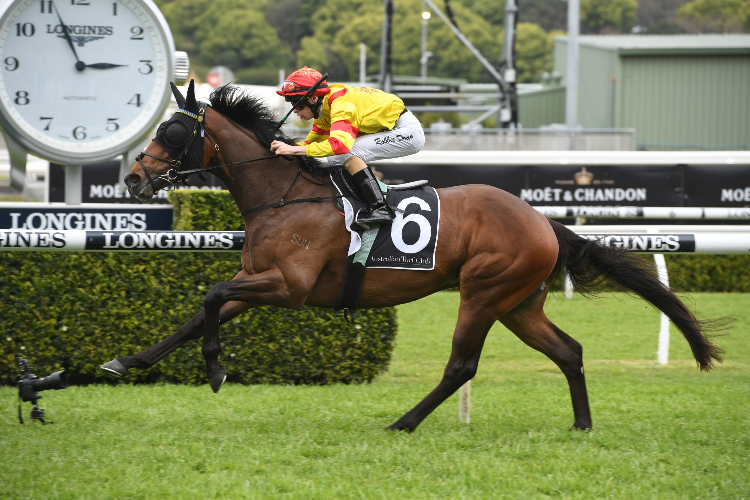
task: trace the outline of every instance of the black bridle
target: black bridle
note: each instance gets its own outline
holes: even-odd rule
[[[262,157],[222,164],[219,163],[219,155],[220,147],[206,129],[205,111],[207,104],[199,102],[199,110],[196,114],[181,108],[176,110],[175,115],[179,113],[193,120],[193,127],[188,139],[181,152],[171,160],[142,151],[136,158],[145,173],[153,192],[157,191],[150,174],[143,163],[143,157],[147,156],[171,166],[172,168],[154,179],[166,181],[174,190],[177,182],[184,181],[191,175],[197,175],[205,181],[201,173],[225,167],[265,160],[279,158],[276,154]],[[210,139],[214,147],[214,155],[208,166],[184,170],[180,170],[182,166],[187,166],[184,160],[191,150],[199,131],[202,139],[204,134]],[[272,208],[279,208],[287,205],[308,202],[317,202],[325,200],[341,198],[341,195],[300,199],[285,201],[284,198],[289,194],[300,177],[316,185],[324,186],[326,184],[317,182],[303,175],[301,167],[298,163],[298,171],[291,185],[286,191],[279,202],[265,205],[241,212],[243,217]],[[152,139],[166,149],[162,142],[157,140],[159,133],[156,138]],[[202,141],[200,141],[200,156],[202,164]],[[163,123],[160,128],[176,118],[174,117],[168,121]],[[289,161],[294,159],[287,156],[282,157]],[[180,120],[184,121],[184,116],[179,116]],[[143,193],[145,187],[140,191]]]
[[[205,110],[207,106],[204,102],[199,104],[198,114],[181,108],[177,109],[173,118],[161,124],[159,130],[177,117],[184,123],[186,118],[192,121],[192,133],[188,134],[187,140],[181,151],[172,160],[151,154],[144,151],[139,154],[136,159],[145,173],[153,192],[158,191],[153,183],[153,179],[143,163],[143,157],[148,156],[173,167],[165,173],[155,179],[166,181],[174,190],[180,179],[184,182],[189,175],[197,174],[204,180],[202,173],[226,165],[219,165],[219,146],[207,130],[205,126]],[[179,169],[185,164],[185,158],[190,152],[199,131],[202,138],[205,134],[211,141],[214,147],[214,155],[208,167],[184,171]],[[197,156],[202,160],[203,144],[200,140],[197,148],[200,152]],[[168,150],[167,146],[157,139],[159,132],[153,140],[161,145],[163,149]]]

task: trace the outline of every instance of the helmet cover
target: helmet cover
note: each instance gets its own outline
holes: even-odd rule
[[[276,92],[279,96],[302,96],[313,87],[316,82],[322,77],[321,73],[314,69],[306,66],[295,71],[288,76],[283,84],[281,89]],[[312,95],[317,96],[325,96],[329,91],[327,81],[324,80]]]

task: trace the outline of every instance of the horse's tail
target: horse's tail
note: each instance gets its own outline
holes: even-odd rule
[[[558,260],[553,271],[553,277],[566,268],[576,290],[588,295],[596,294],[595,287],[607,278],[638,295],[667,315],[685,337],[701,370],[707,371],[713,368],[715,361],[721,362],[723,350],[712,344],[706,334],[726,329],[732,318],[722,318],[710,320],[698,320],[676,295],[657,278],[652,265],[622,249],[611,248],[600,243],[579,236],[561,224],[549,220],[559,242]]]

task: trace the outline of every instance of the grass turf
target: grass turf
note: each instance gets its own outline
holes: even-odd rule
[[[459,298],[448,291],[399,308],[401,329],[390,370],[368,385],[313,387],[227,385],[215,396],[207,386],[93,386],[46,392],[42,401],[55,425],[17,425],[14,387],[0,388],[0,498],[637,498],[750,498],[750,337],[750,294],[694,294],[697,310],[704,317],[735,315],[739,320],[730,336],[716,340],[727,351],[725,363],[709,374],[699,373],[682,336],[673,329],[669,366],[655,363],[659,314],[638,300],[620,294],[597,300],[551,298],[546,308],[549,318],[583,344],[594,425],[593,432],[567,431],[573,419],[566,379],[548,359],[527,347],[499,324],[490,332],[472,389],[472,424],[458,424],[457,395],[444,402],[413,434],[382,431],[414,405],[437,384],[447,359]]]

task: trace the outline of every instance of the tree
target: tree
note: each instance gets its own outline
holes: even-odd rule
[[[483,81],[492,82],[491,78],[482,65],[436,15],[429,20],[427,49],[433,53],[428,65],[430,76],[461,78],[475,82]],[[400,0],[394,17],[393,32],[394,49],[393,54],[393,74],[410,75],[420,75],[422,8],[421,0]],[[480,16],[460,3],[452,6],[461,31],[466,37],[491,63],[498,65],[501,53],[494,34],[499,28],[493,26]]]
[[[379,51],[380,37],[379,25],[382,20],[382,4],[368,0],[327,0],[321,5],[320,0],[315,0],[317,8],[314,12],[305,14],[304,23],[313,30],[313,34],[302,39],[301,48],[297,55],[298,66],[307,65],[313,67],[322,72],[327,71],[332,81],[346,81],[356,79],[358,74],[358,63],[354,64],[354,60],[359,58],[359,43],[363,42]],[[365,27],[366,32],[357,34],[351,26]],[[371,28],[376,24],[378,28],[374,33]]]
[[[325,71],[328,66],[329,62],[326,52],[326,47],[314,37],[310,36],[311,37],[306,37],[301,40],[300,48],[297,53],[297,67],[307,66],[318,69],[322,72]]]
[[[750,30],[750,0],[694,0],[677,9],[679,16],[686,20],[695,22],[701,31],[711,31],[725,33]]]
[[[269,25],[264,14],[268,5],[268,0],[175,0],[164,5],[163,11],[175,36],[177,47],[190,53],[196,66],[203,68],[217,64],[225,65],[234,71],[239,82],[277,84],[277,70],[285,65],[291,66],[291,51],[281,43],[277,31]]]
[[[293,52],[298,50],[302,36],[301,20],[303,0],[281,0],[277,2],[270,2],[266,10],[266,18],[268,22],[277,32],[283,44]]]
[[[333,40],[332,50],[345,67],[349,80],[354,81],[358,79],[360,54],[359,43],[365,43],[367,62],[366,73],[371,74],[377,73],[380,68],[380,40],[382,32],[382,11],[376,14],[365,16],[359,16],[338,32]]]
[[[581,8],[581,22],[587,32],[592,33],[600,33],[604,31],[627,32],[635,25],[638,6],[637,0],[581,0],[580,4]]]
[[[552,51],[554,43],[554,35],[550,36],[537,24],[532,23],[518,23],[516,30],[516,58],[517,80],[520,83],[534,83],[538,82],[542,73],[551,70]]]
[[[380,72],[382,1],[367,0],[158,0],[175,36],[177,47],[190,53],[193,66],[202,69],[218,64],[229,66],[242,83],[276,83],[279,68],[288,70],[305,65],[329,72],[331,81],[357,81],[359,73],[360,42],[366,45],[368,74]],[[433,15],[428,25],[428,48],[433,54],[428,65],[429,76],[460,78],[473,82],[490,82],[494,81],[481,64],[437,16]],[[453,0],[452,6],[461,31],[496,68],[500,64],[504,0]],[[422,0],[395,0],[392,33],[392,68],[395,75],[420,75]],[[540,72],[548,70],[552,45],[543,29],[536,24],[519,23],[517,54],[520,81],[537,81]],[[556,0],[526,0],[540,6]],[[440,9],[443,2],[435,1]]]
[[[200,23],[202,17],[210,6],[212,0],[176,0],[165,4],[163,8],[161,9],[167,20],[175,40],[177,47],[182,50],[191,50],[194,46],[194,33]]]
[[[462,6],[469,10],[494,26],[503,27],[505,8],[505,0],[453,0],[451,5],[454,10],[458,6]],[[527,0],[523,0],[524,4],[524,8],[530,2]],[[436,6],[442,7],[441,2],[435,1]],[[560,1],[558,0],[546,0],[549,1]],[[529,0],[533,2],[537,0]],[[457,21],[460,23],[460,19]]]
[[[567,28],[567,3],[559,0],[520,0],[519,19],[520,22],[530,22],[538,24],[545,30],[561,30]]]

